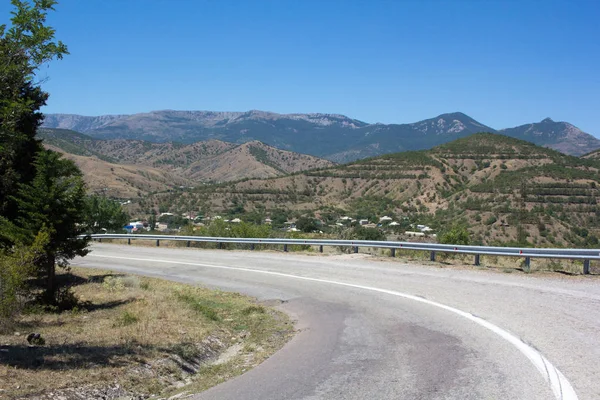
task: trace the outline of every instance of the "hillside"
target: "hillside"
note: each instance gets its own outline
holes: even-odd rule
[[[147,195],[152,192],[163,192],[194,184],[189,180],[170,172],[142,165],[133,165],[110,163],[99,158],[66,153],[60,148],[47,144],[46,148],[63,153],[63,157],[73,160],[83,173],[85,182],[90,192],[105,195],[112,198],[123,199],[136,198]]]
[[[418,122],[405,124],[390,124],[368,123],[337,114],[283,114],[254,110],[245,112],[182,111],[165,110],[138,114],[91,117],[63,114],[48,114],[43,125],[49,128],[72,129],[98,139],[119,139],[142,140],[159,143],[166,142],[178,142],[189,144],[201,141],[218,140],[238,144],[255,141],[259,141],[277,148],[324,158],[341,163],[374,156],[402,151],[426,149],[480,132],[497,132],[491,127],[487,126],[460,112],[445,114]],[[498,131],[508,136],[526,140],[570,154],[579,155],[600,147],[600,140],[565,122],[557,122],[547,119],[541,122]]]
[[[581,158],[585,159],[598,160],[600,159],[600,149],[588,153],[581,156]]]
[[[72,131],[61,129],[42,129],[38,135],[47,147],[64,153],[77,162],[93,190],[98,190],[102,187],[112,187],[111,193],[120,198],[130,197],[136,190],[118,183],[136,181],[131,186],[144,192],[165,190],[170,187],[193,186],[199,183],[220,182],[252,178],[266,178],[279,176],[308,169],[333,166],[332,162],[314,157],[276,149],[259,142],[251,142],[239,145],[214,140],[186,145],[175,143],[151,143],[146,141],[117,139],[113,140],[100,140]],[[100,171],[112,171],[112,174],[103,174],[102,180],[98,178]],[[144,190],[144,179],[151,179]],[[128,176],[120,176],[125,167]],[[141,175],[134,179],[135,170]],[[111,177],[118,181],[112,183]]]
[[[583,160],[523,141],[494,134],[477,134],[425,151],[397,153],[359,161],[350,164],[300,173],[294,175],[263,180],[253,180],[199,188],[175,200],[166,195],[156,197],[149,202],[169,204],[185,203],[188,208],[192,205],[202,211],[225,212],[241,205],[248,211],[263,210],[268,213],[278,209],[285,209],[320,215],[349,213],[357,219],[387,214],[426,221],[439,229],[461,220],[468,224],[477,243],[528,243],[540,246],[551,246],[567,244],[588,245],[594,242],[593,234],[597,234],[600,211],[597,204],[600,185],[600,164],[594,161]]]

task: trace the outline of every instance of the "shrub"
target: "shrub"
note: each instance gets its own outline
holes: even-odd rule
[[[139,288],[140,286],[140,280],[138,277],[134,276],[127,276],[119,279],[123,280],[122,281],[124,287],[131,288]]]
[[[496,216],[493,215],[486,219],[485,223],[486,225],[490,225],[494,224],[497,220]]]
[[[133,313],[128,311],[124,311],[117,319],[115,326],[126,326],[131,325],[138,322],[139,318]]]
[[[289,245],[288,248],[289,251],[306,251],[311,249],[310,245],[306,245],[302,244],[303,245]],[[285,237],[289,239],[305,239],[305,236],[300,232],[291,231],[286,233]]]
[[[467,245],[470,243],[470,234],[466,227],[458,225],[460,226],[455,226],[451,227],[448,231],[442,233],[440,236],[439,242],[444,244]]]
[[[382,241],[386,240],[386,236],[381,230],[374,228],[366,228],[362,226],[358,225],[352,228],[343,230],[340,235],[340,239],[345,240],[365,240]],[[353,250],[349,247],[343,246],[338,246],[339,250],[345,253],[349,253]]]
[[[103,288],[109,291],[114,292],[118,292],[124,290],[125,286],[123,280],[120,278],[116,278],[113,276],[109,276],[104,279],[104,280],[102,284]]]
[[[360,226],[356,226],[353,230],[353,235],[355,239],[359,240],[363,240],[382,241],[386,240],[385,234],[380,230],[376,228],[367,228]]]
[[[35,262],[43,255],[43,248],[48,239],[48,235],[41,231],[37,236],[32,246],[17,245],[10,251],[0,251],[0,320],[2,320],[2,325],[21,311],[24,301],[29,294],[26,280],[35,269]]]
[[[141,282],[139,287],[144,290],[149,290],[150,288],[150,283],[147,281],[145,280]]]

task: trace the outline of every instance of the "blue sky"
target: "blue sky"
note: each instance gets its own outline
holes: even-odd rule
[[[586,131],[600,137],[600,67],[600,1],[508,0],[423,1],[313,0],[234,1],[230,0],[61,0],[48,22],[57,29],[57,37],[67,44],[71,54],[61,61],[54,62],[40,72],[51,95],[46,111],[90,115],[133,113],[162,109],[243,111],[257,109],[284,113],[295,112],[339,113],[369,122],[398,123],[413,122],[447,112],[461,111],[497,129],[550,118],[571,122]],[[10,7],[5,0],[0,8],[4,21],[8,21]]]

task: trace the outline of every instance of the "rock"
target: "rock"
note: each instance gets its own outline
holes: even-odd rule
[[[40,346],[45,344],[45,339],[38,333],[30,333],[26,338],[29,345],[36,346]]]

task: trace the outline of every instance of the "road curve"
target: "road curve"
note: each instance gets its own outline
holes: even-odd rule
[[[495,273],[483,270],[465,270],[413,265],[355,255],[337,256],[315,256],[283,253],[156,248],[94,244],[92,254],[75,261],[76,265],[105,268],[221,288],[251,295],[263,300],[282,300],[281,308],[297,320],[300,333],[280,351],[258,367],[237,378],[197,395],[197,399],[545,399],[600,399],[596,368],[600,363],[600,283],[596,277],[565,278]]]

